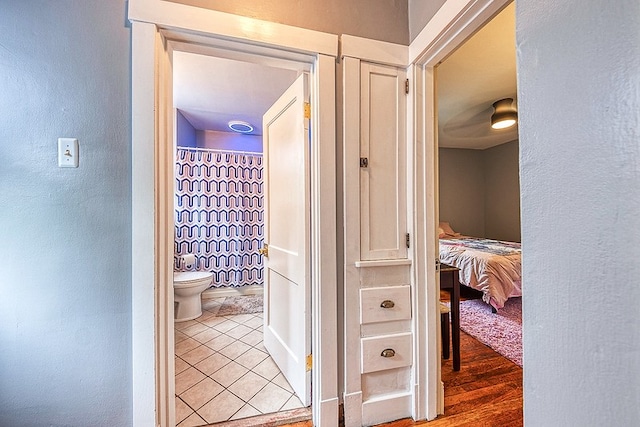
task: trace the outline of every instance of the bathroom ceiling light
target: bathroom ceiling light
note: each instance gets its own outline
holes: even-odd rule
[[[232,130],[239,133],[249,133],[253,131],[254,127],[249,123],[245,121],[233,120],[228,122],[228,127]]]
[[[504,129],[512,126],[516,124],[517,120],[517,113],[512,105],[514,99],[510,98],[506,98],[501,100],[497,101],[493,104],[494,112],[491,118],[491,127],[494,129]]]

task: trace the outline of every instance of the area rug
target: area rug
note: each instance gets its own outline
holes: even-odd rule
[[[460,323],[461,329],[518,365],[522,367],[522,321],[521,298],[511,298],[506,302],[504,307],[493,314],[490,306],[480,300],[466,300],[460,302]]]
[[[217,313],[217,316],[223,316],[241,314],[257,313],[263,311],[263,295],[246,295],[244,296],[236,296],[226,297]]]

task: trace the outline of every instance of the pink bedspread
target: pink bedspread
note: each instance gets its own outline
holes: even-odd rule
[[[483,292],[483,300],[498,309],[502,308],[507,298],[522,295],[521,272],[521,243],[500,241],[481,238],[463,236],[459,238],[440,238],[440,244],[439,257],[441,262],[459,268],[460,283]]]

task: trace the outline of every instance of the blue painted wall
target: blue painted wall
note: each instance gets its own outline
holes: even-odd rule
[[[0,27],[2,34],[0,50],[0,108],[2,120],[0,127],[0,225],[2,239],[0,251],[0,426],[131,426],[131,222],[130,29],[126,27],[125,1],[35,1],[25,2],[5,1],[0,4]],[[60,136],[79,138],[80,166],[76,169],[57,168],[57,140]]]
[[[183,147],[197,147],[196,142],[196,130],[181,112],[177,109],[176,120],[177,122],[176,127],[176,131],[177,145]]]

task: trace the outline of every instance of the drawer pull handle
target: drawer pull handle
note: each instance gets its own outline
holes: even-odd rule
[[[388,308],[392,308],[396,305],[395,304],[392,300],[385,300],[381,303],[380,307],[387,309]]]
[[[381,356],[387,358],[393,357],[395,356],[395,352],[394,350],[389,348],[382,351]]]

